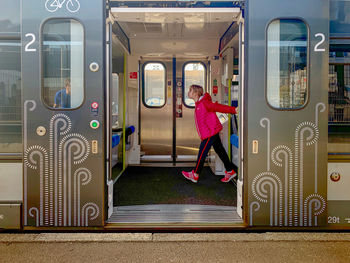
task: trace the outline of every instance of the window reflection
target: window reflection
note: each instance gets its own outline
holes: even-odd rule
[[[268,26],[267,36],[267,99],[269,104],[273,107],[279,109],[293,109],[300,108],[306,103],[308,90],[307,61],[307,41],[308,33],[306,25],[301,20],[291,19],[285,19],[283,20],[275,20]]]
[[[350,65],[345,65],[339,64],[337,65],[329,65],[329,90],[328,94],[329,102],[329,123],[331,124],[348,125],[350,122]]]
[[[16,33],[20,32],[20,0],[1,0],[0,17],[0,32],[3,33]]]
[[[76,108],[82,104],[84,96],[84,83],[83,79],[84,67],[84,56],[83,41],[84,33],[82,25],[77,21],[69,19],[61,19],[57,20],[50,20],[46,22],[43,28],[43,61],[43,90],[42,88],[44,102],[50,107],[63,109]]]
[[[16,153],[22,151],[22,135],[21,112],[21,45],[20,41],[10,40],[0,40],[0,153]]]
[[[342,64],[329,64],[329,82],[328,99],[329,105],[328,110],[328,143],[335,143],[344,146],[336,147],[337,148],[332,147],[330,151],[336,151],[345,152],[344,145],[350,144],[350,135],[349,131],[350,117],[350,65]],[[343,57],[342,52],[337,52],[337,57]]]

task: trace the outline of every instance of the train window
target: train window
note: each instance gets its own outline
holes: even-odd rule
[[[20,0],[1,0],[0,17],[1,17],[0,24],[0,32],[3,33],[19,33],[20,31]]]
[[[0,39],[0,114],[0,153],[18,153],[22,152],[22,139],[21,110],[22,112],[21,103],[21,44],[20,40],[14,40]]]
[[[308,75],[307,71],[308,63],[308,29],[303,21],[296,19],[279,19],[271,22],[267,29],[267,100],[270,106],[276,109],[284,110],[301,108],[306,104],[308,97]]]
[[[111,108],[112,112],[112,115],[118,115],[118,106],[119,88],[119,75],[115,73],[113,73],[112,76],[112,99],[111,97],[112,104]]]
[[[337,124],[339,127],[346,124],[348,125],[350,122],[350,65],[339,64],[335,65],[330,64],[329,67],[329,103],[329,124]]]
[[[184,84],[183,101],[186,106],[190,107],[194,107],[195,103],[193,99],[188,98],[188,93],[190,86],[194,84],[202,86],[204,90],[206,90],[205,83],[206,76],[204,63],[198,62],[190,62],[185,64],[183,69],[184,79]]]
[[[143,86],[144,90],[143,95],[143,103],[148,107],[162,107],[165,105],[166,97],[166,70],[163,64],[159,63],[151,62],[153,63],[148,63],[144,65],[143,74],[143,79],[144,81]]]
[[[349,143],[350,105],[350,45],[339,43],[330,45],[329,62],[330,60],[329,71],[329,89],[328,93],[329,111],[329,143]]]
[[[42,94],[43,100],[48,107],[53,108],[64,109],[77,108],[82,104],[84,97],[84,31],[83,27],[78,21],[71,19],[53,19],[48,21],[43,25],[42,32],[42,72],[43,76],[42,85]]]
[[[350,2],[347,0],[334,0],[330,1],[330,31],[331,35],[336,36],[346,37],[349,35],[350,31],[350,22],[349,18]]]

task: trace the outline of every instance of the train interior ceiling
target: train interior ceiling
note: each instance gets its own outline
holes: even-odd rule
[[[112,170],[110,178],[114,183],[113,190],[113,212],[109,211],[108,223],[172,223],[177,222],[190,223],[243,223],[237,212],[237,199],[236,180],[224,185],[220,180],[224,174],[223,164],[215,156],[214,151],[210,153],[197,185],[187,180],[180,175],[182,170],[190,171],[194,167],[200,142],[194,123],[193,104],[186,96],[190,84],[202,84],[207,92],[212,93],[212,85],[218,86],[219,90],[212,100],[228,104],[228,80],[233,74],[233,69],[229,66],[234,64],[234,58],[238,58],[239,35],[238,31],[227,44],[220,57],[218,53],[221,38],[231,26],[236,26],[241,16],[239,7],[213,10],[200,10],[189,12],[180,9],[164,11],[155,9],[151,12],[119,8],[112,8],[108,19],[112,25],[112,47],[111,124],[111,146]],[[238,149],[234,150],[230,144],[227,121],[221,135],[224,146],[238,166]],[[178,103],[173,96],[182,98],[182,105],[173,109],[173,103]],[[123,147],[122,125],[125,125],[125,147]],[[237,134],[237,122],[235,127],[230,127]],[[126,35],[129,42],[123,41]]]

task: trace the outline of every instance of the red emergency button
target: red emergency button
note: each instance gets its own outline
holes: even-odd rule
[[[100,105],[96,102],[93,102],[91,105],[91,106],[93,109],[97,109],[99,106]]]

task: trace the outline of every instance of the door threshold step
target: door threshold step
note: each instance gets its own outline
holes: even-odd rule
[[[226,223],[224,224],[233,223],[231,224],[243,222],[237,213],[236,207],[224,206],[202,205],[174,204],[164,204],[162,205],[146,205],[122,206],[114,207],[113,215],[109,218],[108,223],[137,223],[139,224],[156,223]]]

